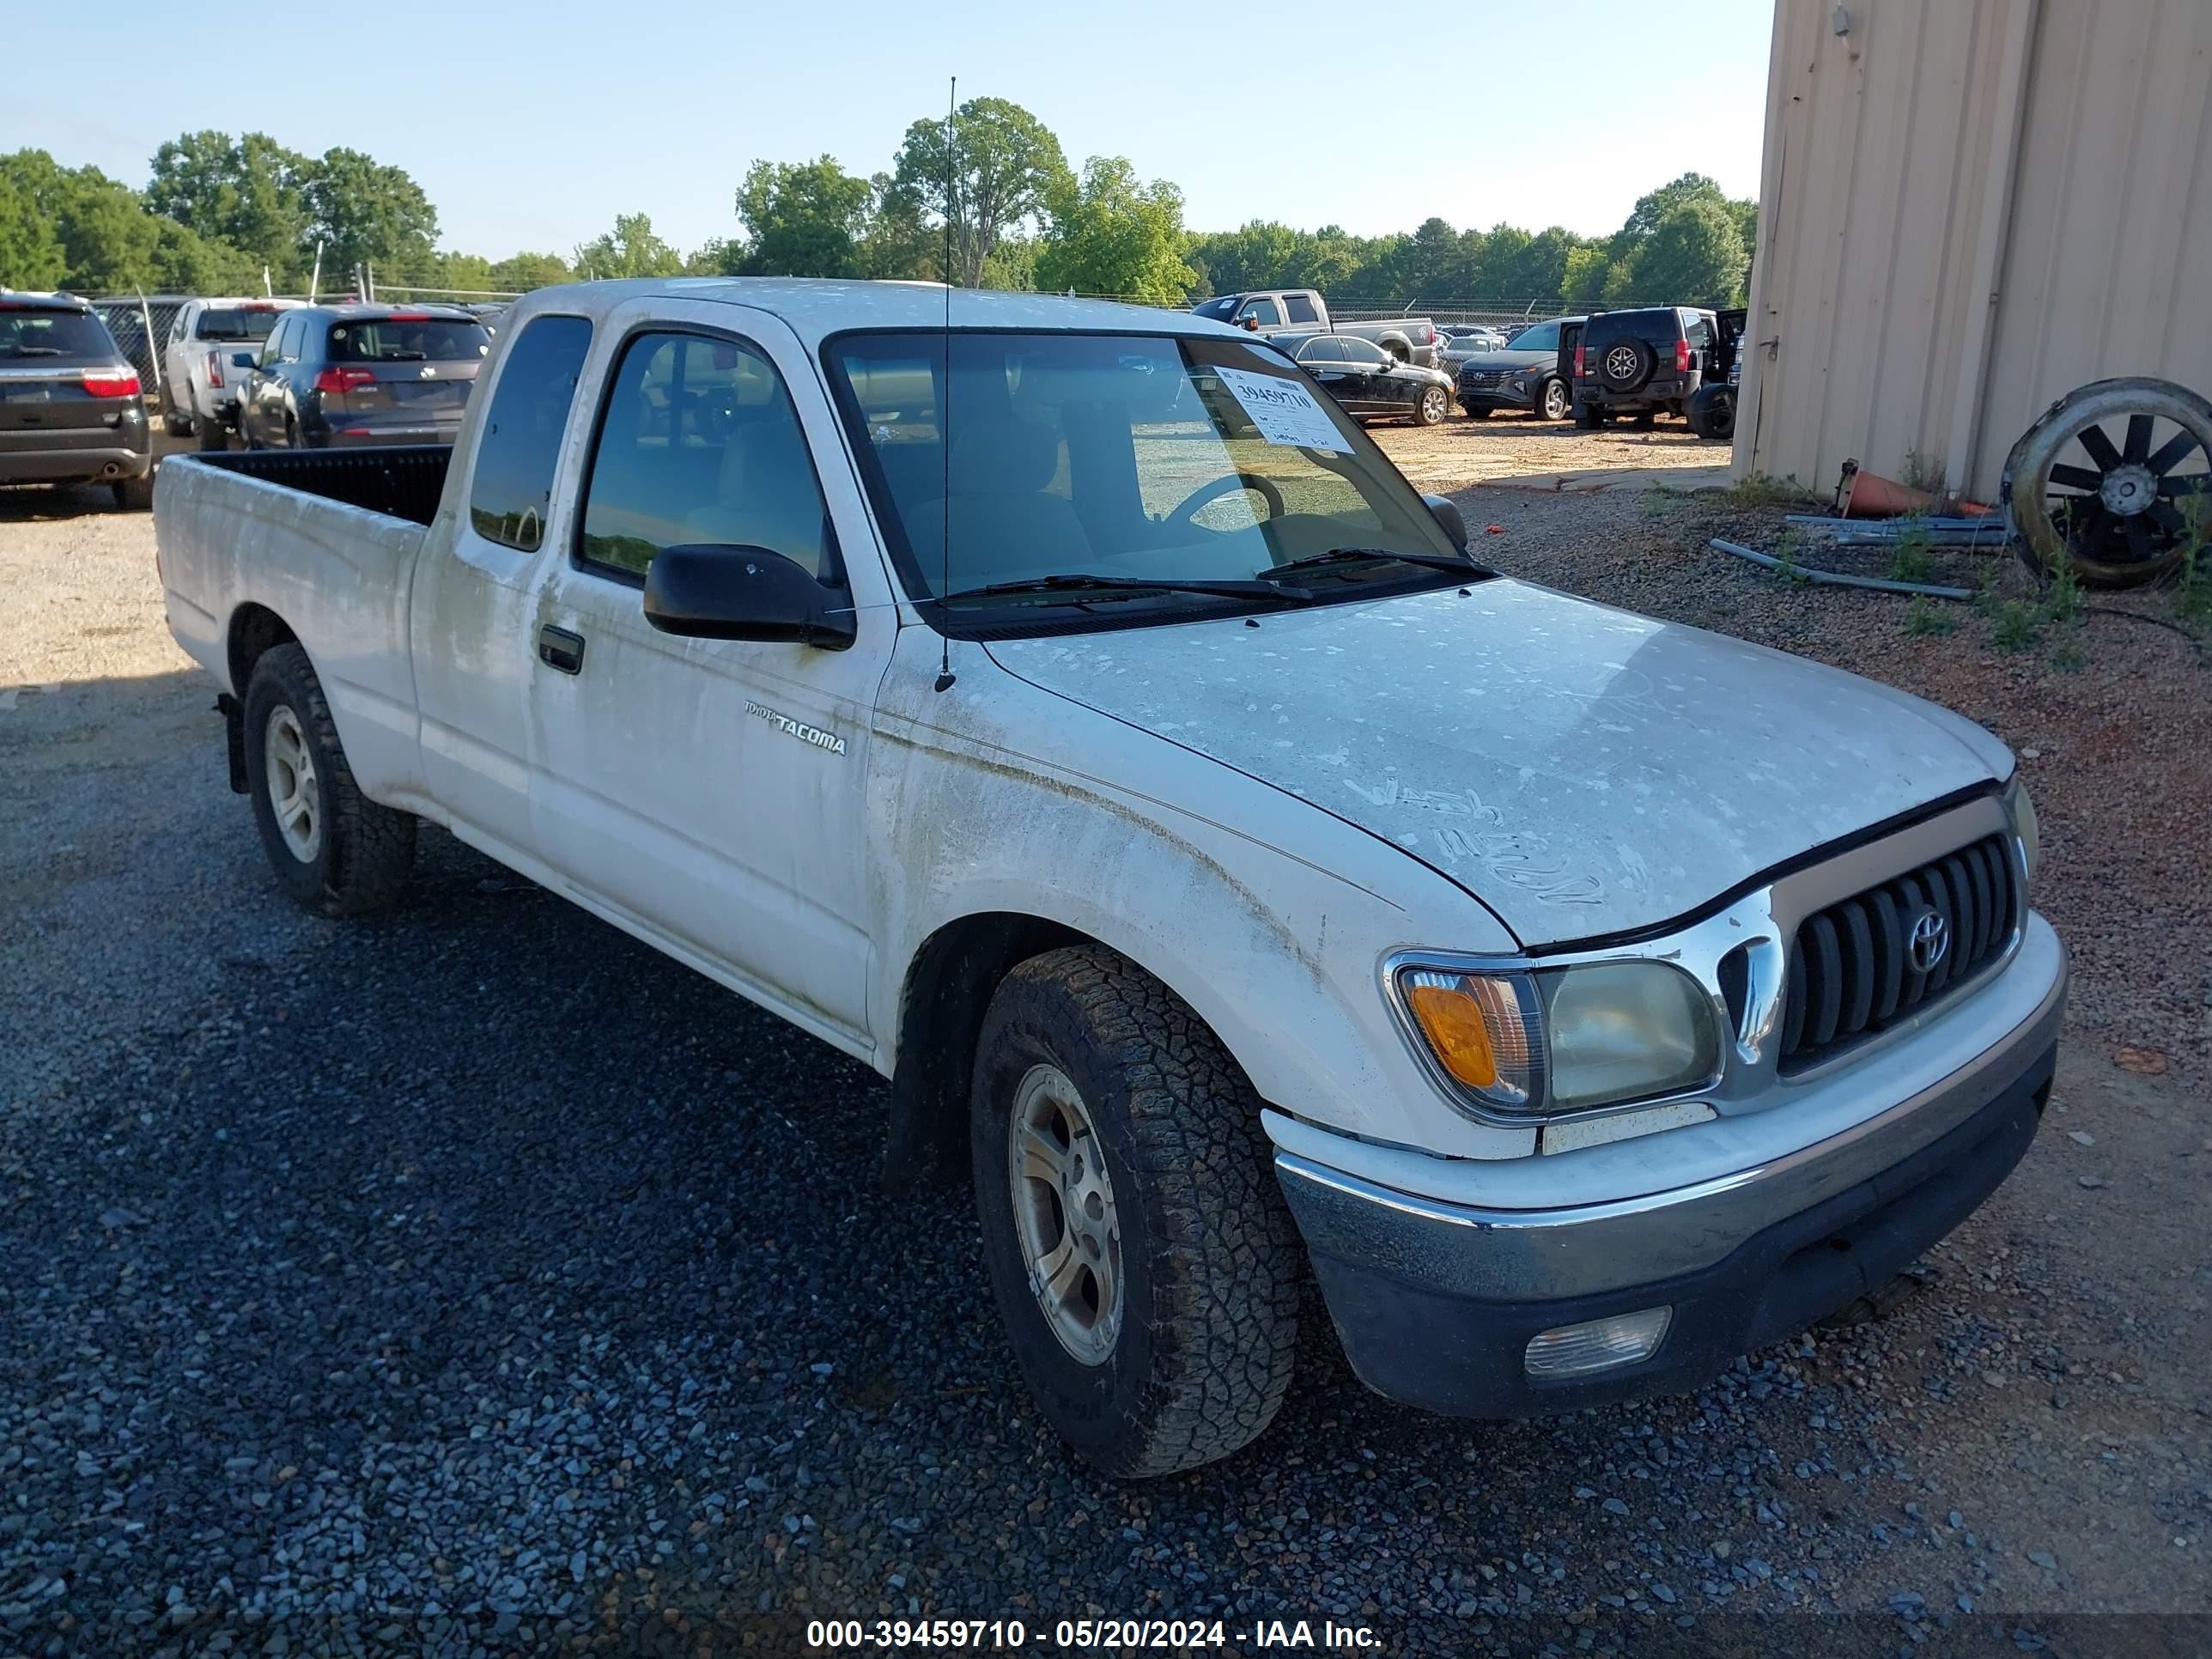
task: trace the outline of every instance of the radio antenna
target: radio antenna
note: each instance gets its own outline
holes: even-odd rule
[[[945,240],[943,276],[944,301],[944,381],[940,398],[939,421],[943,468],[942,584],[939,595],[940,671],[933,687],[939,695],[951,688],[957,681],[949,662],[950,637],[944,626],[949,617],[942,603],[951,593],[951,395],[952,378],[950,330],[955,240],[954,234],[957,179],[954,148],[957,112],[957,76],[951,78],[945,135]]]

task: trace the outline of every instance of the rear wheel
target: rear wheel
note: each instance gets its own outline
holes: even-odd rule
[[[1563,380],[1556,377],[1550,377],[1544,381],[1539,402],[1541,417],[1551,422],[1565,419],[1570,412],[1571,401],[1568,389]]]
[[[412,816],[376,805],[362,794],[350,770],[319,681],[303,647],[289,643],[270,648],[256,662],[247,685],[244,713],[248,794],[268,857],[283,888],[301,906],[325,916],[353,916],[391,905],[403,890],[414,855],[416,822]]]
[[[224,451],[229,447],[229,432],[218,420],[208,419],[199,423],[198,431],[198,447],[202,452]]]
[[[1291,1381],[1304,1270],[1303,1249],[1275,1182],[1251,1085],[1193,1011],[1158,981],[1111,951],[1087,945],[1054,951],[1018,965],[994,995],[979,1042],[971,1099],[971,1153],[985,1256],[1017,1362],[1046,1420],[1087,1460],[1115,1477],[1161,1475],[1229,1455],[1263,1432]]]
[[[295,418],[288,415],[284,423],[284,447],[288,449],[295,449],[299,447],[297,428]]]
[[[1595,429],[1606,424],[1609,417],[1595,404],[1584,400],[1576,402],[1573,407],[1574,423],[1578,428],[1584,429]]]
[[[1475,420],[1488,420],[1494,411],[1491,405],[1478,405],[1468,403],[1462,403],[1462,409],[1468,418]]]
[[[173,410],[164,410],[163,422],[165,430],[170,436],[181,437],[191,435],[194,429],[194,423],[191,417]]]
[[[1425,388],[1415,409],[1413,419],[1416,424],[1425,427],[1441,424],[1447,419],[1449,404],[1449,392],[1444,386],[1432,386]]]
[[[118,507],[125,511],[148,511],[152,507],[155,487],[155,472],[151,469],[142,477],[116,481],[111,487]]]

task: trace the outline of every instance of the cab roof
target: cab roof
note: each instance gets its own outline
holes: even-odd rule
[[[507,320],[515,328],[543,311],[601,318],[629,302],[655,298],[720,303],[770,313],[787,324],[810,349],[830,335],[854,329],[935,330],[946,326],[948,290],[934,283],[850,281],[829,279],[710,277],[631,279],[568,284],[535,290],[517,302]],[[1249,333],[1182,311],[1041,294],[954,289],[950,293],[951,325],[954,329],[1078,331],[1213,336],[1250,342]]]

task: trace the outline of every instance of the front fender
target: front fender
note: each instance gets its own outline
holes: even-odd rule
[[[1228,768],[1019,680],[971,647],[951,690],[933,693],[934,647],[927,664],[895,662],[879,704],[868,791],[875,845],[890,850],[873,872],[884,949],[868,1016],[886,1054],[895,1048],[908,968],[931,936],[968,916],[1030,916],[1112,947],[1164,981],[1206,1020],[1267,1101],[1287,1113],[1356,1135],[1467,1157],[1507,1157],[1530,1151],[1530,1133],[1479,1127],[1449,1108],[1413,1060],[1379,987],[1381,960],[1410,944],[1468,939],[1470,950],[1511,950],[1503,927],[1479,904],[1386,842]]]

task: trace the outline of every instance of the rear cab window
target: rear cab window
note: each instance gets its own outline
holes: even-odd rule
[[[1284,297],[1284,307],[1288,321],[1293,324],[1316,324],[1319,319],[1317,312],[1310,299],[1302,294],[1289,294]]]
[[[469,520],[478,536],[520,551],[536,552],[542,544],[558,453],[592,336],[592,324],[576,316],[547,315],[534,319],[508,347],[477,447],[471,482]]]
[[[258,343],[266,340],[280,322],[283,313],[275,308],[212,307],[202,312],[194,325],[193,338],[210,342]]]
[[[71,308],[27,307],[0,304],[0,359],[38,361],[57,359],[109,361],[119,355],[106,327],[93,313]]]
[[[789,558],[829,586],[842,582],[826,508],[807,441],[782,378],[763,351],[734,337],[672,332],[641,333],[628,343],[608,387],[588,471],[574,554],[580,567],[624,580],[641,581],[655,556],[665,547],[684,544],[763,548]]]
[[[349,318],[333,320],[329,328],[327,356],[332,363],[478,361],[489,354],[491,336],[474,320],[404,315],[380,318]]]

